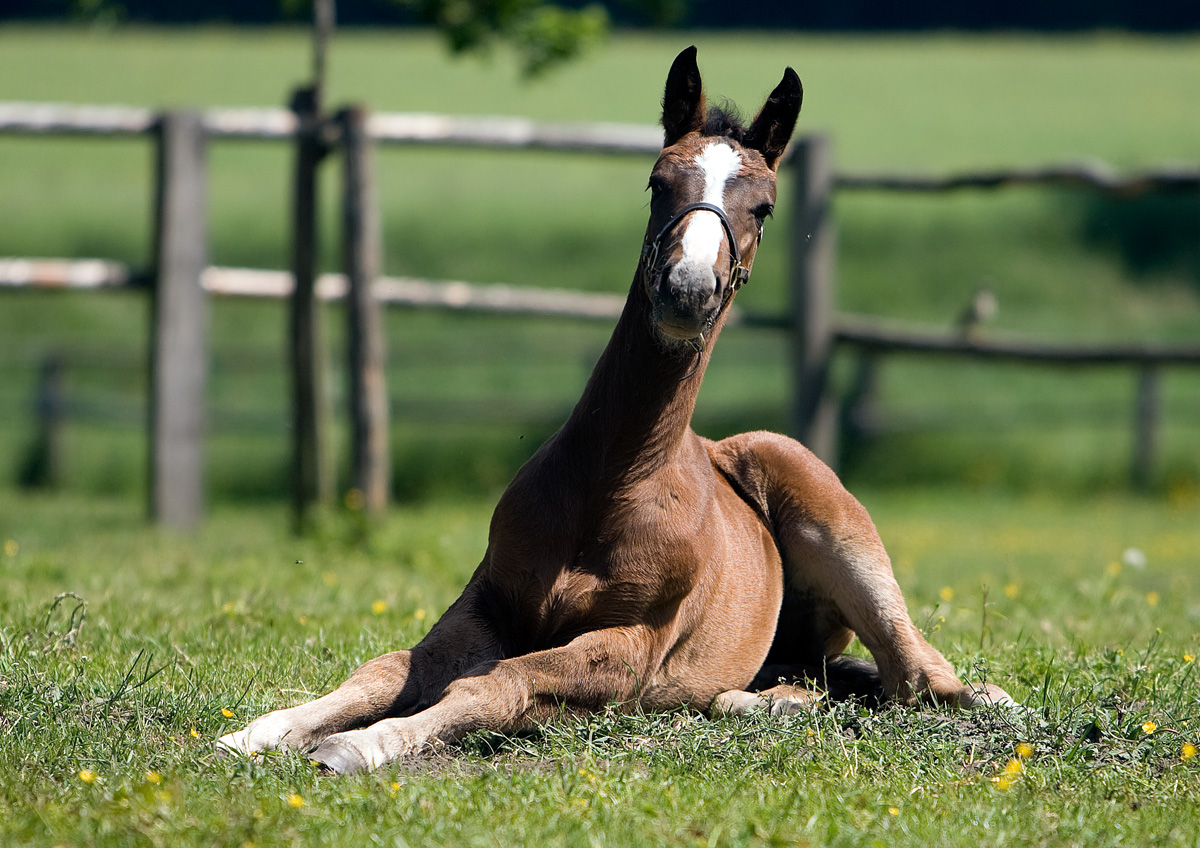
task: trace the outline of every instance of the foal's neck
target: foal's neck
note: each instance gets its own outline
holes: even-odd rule
[[[563,429],[563,436],[580,438],[598,460],[600,476],[617,483],[640,481],[681,458],[681,451],[695,447],[695,437],[689,425],[718,325],[700,348],[682,342],[674,343],[661,339],[652,324],[650,305],[639,278],[635,280],[624,309],[611,338],[595,368],[581,398]]]

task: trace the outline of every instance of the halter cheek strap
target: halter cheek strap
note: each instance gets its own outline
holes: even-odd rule
[[[750,269],[742,264],[737,240],[731,224],[722,208],[716,205],[704,202],[697,202],[685,206],[667,221],[654,238],[643,245],[640,263],[644,275],[649,273],[656,267],[661,240],[684,218],[694,211],[706,211],[714,213],[718,218],[728,238],[730,255],[730,290],[726,300],[744,284],[749,280]],[[761,240],[762,232],[761,227],[757,236]]]

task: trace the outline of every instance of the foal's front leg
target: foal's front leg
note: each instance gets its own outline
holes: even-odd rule
[[[636,697],[651,665],[649,642],[641,628],[619,628],[586,633],[565,646],[482,665],[450,683],[438,703],[409,717],[383,719],[369,726],[329,736],[310,756],[332,772],[351,773],[374,769],[394,761],[417,757],[479,729],[507,733],[553,717],[562,710],[597,711],[607,703],[625,701]]]
[[[464,671],[495,655],[495,645],[491,633],[467,612],[461,598],[440,619],[416,648],[388,653],[364,663],[337,689],[311,702],[265,714],[242,730],[222,737],[218,742],[219,752],[252,755],[274,750],[311,751],[330,735],[373,724],[385,718],[413,712],[439,695],[445,686]]]
[[[384,717],[405,709],[409,695],[415,695],[410,688],[411,651],[396,651],[376,658],[364,664],[344,683],[333,691],[315,700],[295,707],[277,710],[260,717],[241,730],[222,737],[217,743],[219,752],[254,755],[277,750],[310,751],[329,735],[375,722]]]

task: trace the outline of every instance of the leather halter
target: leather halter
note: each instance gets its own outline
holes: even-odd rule
[[[697,202],[685,206],[669,219],[654,238],[644,243],[639,265],[644,275],[651,273],[657,264],[659,248],[662,240],[685,216],[696,211],[709,211],[717,216],[728,238],[730,258],[730,287],[721,310],[735,292],[749,279],[750,269],[742,265],[737,239],[731,224],[723,209],[713,204],[705,202]],[[758,238],[761,242],[762,231],[760,227]]]

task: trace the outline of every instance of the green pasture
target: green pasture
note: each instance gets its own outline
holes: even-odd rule
[[[788,718],[712,721],[688,712],[659,716],[608,714],[517,737],[473,736],[426,764],[352,778],[319,778],[301,758],[278,757],[261,764],[215,758],[213,741],[259,713],[322,693],[370,656],[417,641],[454,596],[483,549],[491,502],[479,499],[399,507],[366,538],[353,517],[331,519],[306,539],[289,538],[283,508],[221,506],[201,533],[183,538],[146,530],[137,504],[91,497],[0,494],[0,842],[7,845],[616,845],[1194,845],[1198,814],[1200,720],[1196,551],[1200,545],[1195,502],[1171,505],[1119,495],[1081,500],[977,495],[943,489],[862,491],[890,550],[914,620],[966,676],[999,682],[1030,708],[1025,714],[832,708]]]
[[[300,757],[253,763],[215,758],[213,740],[258,714],[326,691],[366,658],[416,642],[454,598],[483,552],[491,505],[515,469],[566,416],[610,331],[604,325],[392,311],[387,318],[397,505],[377,524],[348,509],[329,510],[302,539],[287,535],[285,313],[280,303],[214,302],[208,469],[211,517],[196,534],[158,532],[143,521],[146,303],[143,295],[0,292],[0,845],[341,845],[1194,845],[1200,824],[1200,690],[1194,658],[1200,654],[1200,373],[1166,369],[1157,478],[1148,492],[1128,488],[1135,374],[897,358],[883,362],[874,436],[846,455],[842,474],[875,518],[918,626],[968,678],[997,681],[1029,708],[1021,714],[831,708],[789,718],[711,721],[687,712],[658,716],[608,714],[517,737],[475,736],[425,765],[347,779],[319,778]],[[363,101],[378,109],[653,123],[670,58],[695,41],[710,89],[752,109],[791,63],[806,83],[801,130],[830,132],[842,169],[932,172],[1099,157],[1124,170],[1197,159],[1200,40],[1117,36],[845,39],[776,34],[619,36],[590,56],[541,82],[522,83],[509,56],[450,61],[432,35],[340,32],[331,53],[331,102]],[[947,327],[980,285],[995,291],[1001,309],[985,333],[1080,341],[1194,342],[1200,321],[1200,212],[1194,197],[1135,202],[1026,189],[935,198],[847,193],[838,196],[840,309]],[[648,160],[408,149],[380,153],[389,273],[618,292],[628,288],[645,222]],[[302,30],[87,30],[0,25],[0,100],[219,106],[281,105],[309,67]],[[152,154],[146,141],[0,137],[0,256],[104,256],[142,265],[148,260]],[[212,261],[277,269],[285,264],[288,152],[275,144],[223,143],[212,147]],[[780,333],[731,330],[722,336],[695,421],[705,435],[787,426],[788,342]],[[39,362],[62,355],[68,408],[59,487],[26,492],[16,485],[33,436],[32,399]],[[743,306],[763,312],[783,311],[790,187],[787,177]],[[342,313],[326,310],[333,402],[342,408]],[[336,267],[336,173],[325,180],[325,265]],[[857,363],[845,356],[833,376],[846,387]]]

